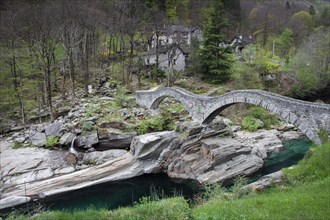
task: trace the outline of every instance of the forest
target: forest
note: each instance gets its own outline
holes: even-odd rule
[[[122,86],[132,90],[162,83],[168,86],[181,85],[179,79],[190,78],[197,78],[205,82],[224,86],[226,90],[245,89],[262,89],[297,98],[316,101],[321,94],[325,97],[330,94],[330,33],[330,5],[328,0],[311,0],[307,1],[289,0],[268,1],[262,0],[106,0],[0,0],[0,120],[19,119],[22,124],[29,123],[31,114],[35,111],[39,112],[46,111],[50,113],[50,121],[54,119],[54,97],[60,97],[64,101],[82,93],[88,96],[88,86],[100,81],[118,82]],[[163,28],[170,25],[201,28],[203,34],[202,41],[195,41],[190,44],[187,66],[184,71],[164,71],[159,68],[158,55],[161,45],[156,44],[156,63],[151,67],[146,67],[143,62],[147,49],[152,43],[154,36],[159,36]],[[220,46],[221,43],[229,41],[236,36],[251,36],[255,43],[247,45],[239,54],[229,46]]]

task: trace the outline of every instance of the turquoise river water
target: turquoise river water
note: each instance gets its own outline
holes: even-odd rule
[[[107,183],[94,186],[55,196],[43,201],[38,202],[47,210],[65,210],[69,211],[86,209],[90,207],[112,209],[120,207],[129,206],[139,202],[142,197],[158,197],[156,196],[167,197],[181,195],[188,199],[193,200],[194,196],[201,192],[202,188],[195,182],[189,181],[180,181],[171,179],[165,174],[158,174],[156,175],[145,175],[127,180],[114,183]],[[256,180],[262,176],[279,170],[297,163],[298,161],[302,159],[312,143],[306,137],[302,137],[295,140],[291,140],[284,143],[284,150],[276,154],[275,153],[271,154],[265,163],[265,167],[256,174],[249,178]],[[37,204],[30,204],[30,206],[34,206]]]

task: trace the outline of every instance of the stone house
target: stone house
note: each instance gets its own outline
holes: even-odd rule
[[[248,37],[240,35],[241,36],[234,36],[231,40],[222,42],[221,41],[220,46],[221,46],[225,47],[230,46],[233,48],[236,53],[240,53],[240,55],[245,47],[246,46],[250,44],[254,44],[255,42],[252,36],[248,36]]]
[[[186,66],[188,54],[189,54],[189,48],[188,46],[180,45],[176,43],[171,43],[173,44],[159,46],[158,54],[159,68],[165,71],[169,71],[173,70],[178,71],[184,71]],[[147,55],[145,56],[144,61],[145,66],[150,67],[156,64],[156,48],[153,48],[149,50]]]
[[[159,48],[158,55],[159,53],[159,68],[165,71],[173,70],[178,71],[184,71],[186,66],[187,60],[189,53],[189,46],[193,40],[202,41],[202,30],[198,27],[191,27],[180,25],[169,25],[162,27],[157,37],[156,33],[154,33],[151,40],[151,44],[149,45],[147,50],[147,54],[144,59],[144,64],[149,67],[156,64],[156,49],[157,43]]]
[[[153,34],[151,42],[151,48],[155,48],[157,44],[157,39],[158,41],[158,45],[163,46],[167,45],[171,45],[175,43],[182,45],[190,45],[192,40],[195,39],[198,41],[202,41],[202,30],[198,27],[189,27],[181,25],[170,25],[163,28],[162,28],[158,37],[158,39],[156,34]]]
[[[233,47],[235,52],[238,53],[242,53],[243,49],[248,45],[250,44],[254,44],[255,42],[251,35],[247,37],[248,36],[244,36],[240,35],[241,36],[236,36],[231,39],[227,45]]]

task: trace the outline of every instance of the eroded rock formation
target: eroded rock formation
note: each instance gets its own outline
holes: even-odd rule
[[[64,159],[64,152],[35,148],[12,149],[12,145],[5,141],[1,142],[2,157],[1,164],[1,192],[0,209],[8,206],[7,200],[12,204],[26,201],[32,198],[41,198],[90,186],[110,181],[122,180],[149,173],[156,173],[165,172],[172,178],[194,179],[202,183],[208,183],[232,180],[236,175],[250,175],[258,170],[263,166],[264,160],[269,152],[278,151],[283,147],[280,137],[282,136],[280,131],[274,130],[251,133],[241,131],[233,132],[221,119],[217,119],[207,126],[192,123],[180,124],[175,131],[167,131],[147,134],[133,137],[129,152],[122,150],[109,150],[101,152],[86,152],[83,159],[85,164],[79,166],[76,172]],[[28,198],[23,201],[22,196]]]

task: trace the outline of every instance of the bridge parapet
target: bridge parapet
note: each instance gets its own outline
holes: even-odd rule
[[[163,99],[169,96],[173,97],[182,103],[191,116],[194,121],[201,123],[208,123],[214,119],[220,112],[231,105],[238,103],[247,103],[262,107],[271,111],[287,122],[293,124],[309,138],[317,143],[320,143],[320,139],[318,136],[318,130],[323,129],[330,132],[330,105],[321,103],[315,103],[303,101],[260,90],[239,90],[230,92],[216,97],[200,96],[180,88],[174,87],[157,89],[136,92],[136,102],[152,110],[156,110]]]

